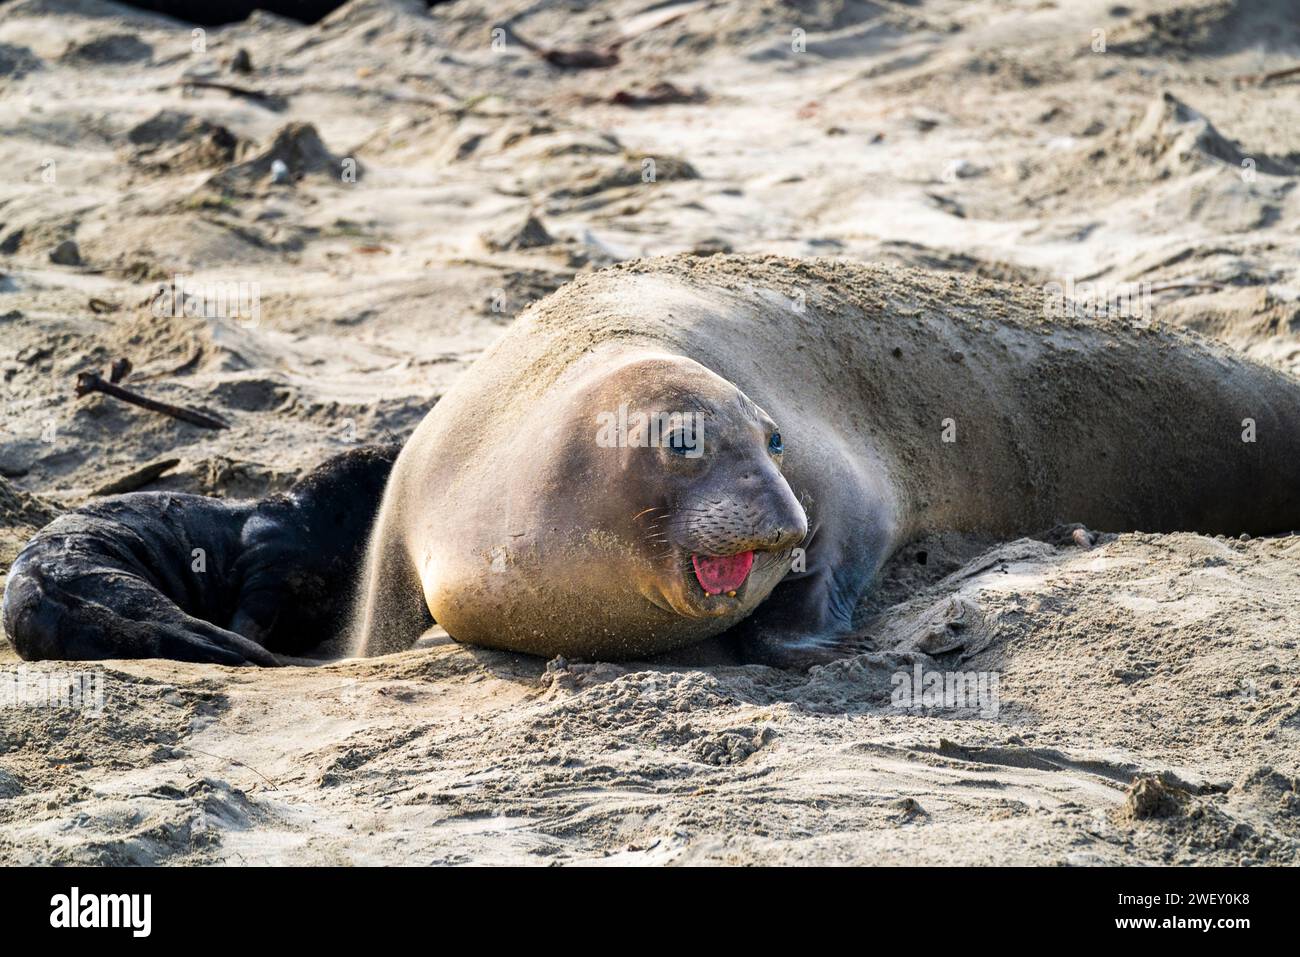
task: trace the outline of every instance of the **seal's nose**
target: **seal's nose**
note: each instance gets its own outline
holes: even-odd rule
[[[793,524],[773,526],[768,533],[766,547],[773,550],[783,550],[798,545],[805,537],[807,533],[806,519],[801,519],[797,524]]]
[[[741,495],[751,496],[751,514],[758,512],[748,530],[747,540],[751,543],[749,547],[763,550],[778,551],[793,547],[803,541],[808,531],[808,520],[803,508],[784,476],[768,461],[758,467],[746,471],[735,480]]]
[[[778,496],[772,511],[772,520],[767,532],[768,548],[775,550],[781,550],[795,546],[801,543],[808,533],[807,515],[787,485]]]

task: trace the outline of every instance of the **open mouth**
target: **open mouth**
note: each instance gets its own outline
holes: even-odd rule
[[[744,584],[751,570],[754,560],[754,551],[747,551],[729,556],[711,556],[692,554],[692,563],[696,579],[706,594],[712,596],[725,593],[732,594]]]

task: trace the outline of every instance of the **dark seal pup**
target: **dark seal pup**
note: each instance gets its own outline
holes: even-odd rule
[[[61,516],[36,535],[12,566],[4,596],[3,619],[7,635],[23,659],[165,658],[226,664],[278,665],[277,655],[299,655],[337,636],[349,622],[356,571],[398,447],[358,448],[331,459],[301,479],[288,492],[255,503],[167,492],[139,492],[107,498]]]

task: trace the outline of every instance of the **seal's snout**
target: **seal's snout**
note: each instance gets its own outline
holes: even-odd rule
[[[807,536],[808,526],[806,517],[801,508],[784,519],[775,521],[766,529],[763,535],[765,548],[774,551],[782,551],[800,544]]]
[[[805,539],[808,529],[806,513],[782,479],[779,487],[762,496],[746,501],[728,496],[709,502],[707,506],[686,509],[692,535],[690,541],[690,559],[695,581],[709,600],[708,611],[712,614],[726,612],[732,605],[713,603],[722,596],[731,599],[741,598],[757,560],[762,556],[787,552]],[[769,576],[773,565],[763,564],[765,578]]]
[[[763,548],[772,551],[782,551],[800,545],[808,535],[808,519],[805,511],[787,484],[782,480],[780,487],[767,509],[769,518],[762,526],[759,532]]]

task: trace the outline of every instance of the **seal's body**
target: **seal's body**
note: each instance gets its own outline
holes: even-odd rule
[[[1044,298],[1033,290],[963,276],[831,261],[739,257],[673,258],[632,263],[579,279],[527,311],[430,412],[397,459],[371,542],[358,640],[369,655],[407,647],[434,618],[460,641],[545,655],[635,657],[689,644],[736,626],[752,649],[815,654],[851,630],[854,606],[892,550],[917,533],[944,528],[1012,536],[1075,521],[1102,530],[1269,532],[1300,527],[1300,383],[1193,335],[1126,321],[1043,317]],[[610,419],[630,422],[610,440]]]
[[[228,501],[180,493],[140,492],[106,498],[57,518],[34,537],[11,567],[4,597],[3,617],[6,634],[24,659],[164,658],[230,664],[277,665],[277,655],[298,655],[338,635],[351,618],[351,584],[397,448],[368,447],[341,454],[307,475],[286,493],[257,502]]]

